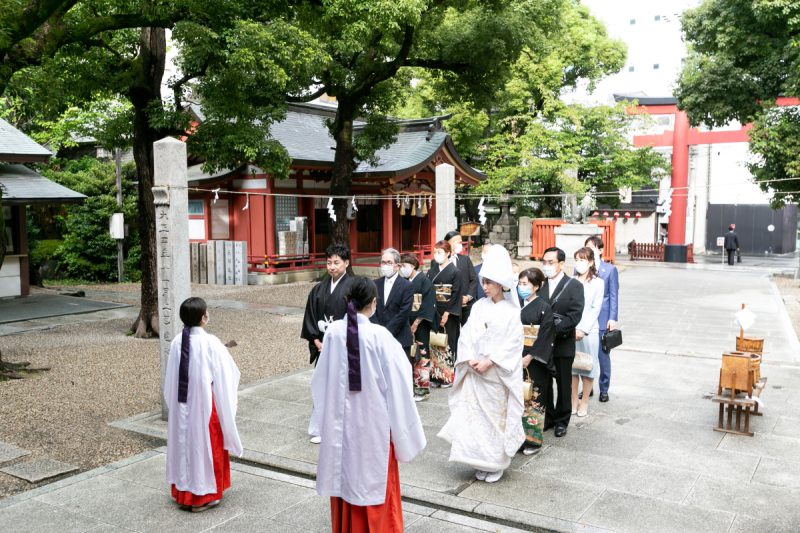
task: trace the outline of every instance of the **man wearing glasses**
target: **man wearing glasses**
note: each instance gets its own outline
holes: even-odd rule
[[[413,299],[413,290],[411,282],[399,275],[401,257],[399,251],[393,248],[387,248],[382,253],[380,267],[381,277],[375,280],[377,291],[377,306],[375,314],[370,318],[371,322],[384,326],[400,343],[408,357],[413,340],[409,320]]]

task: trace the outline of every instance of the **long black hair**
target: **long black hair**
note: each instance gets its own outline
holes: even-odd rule
[[[207,311],[207,304],[202,298],[196,297],[190,297],[183,302],[180,307],[179,315],[184,325],[181,340],[181,356],[179,370],[178,399],[178,403],[186,403],[188,394],[189,374],[190,342],[190,331],[192,327],[200,326],[203,318]]]
[[[348,361],[348,378],[349,390],[354,392],[361,391],[360,352],[357,312],[362,311],[377,297],[377,289],[374,282],[367,277],[355,276],[351,281],[346,297],[347,301],[347,327],[346,342]]]

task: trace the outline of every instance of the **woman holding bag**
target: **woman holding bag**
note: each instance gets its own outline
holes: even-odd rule
[[[434,328],[437,333],[446,334],[447,340],[447,346],[441,346],[431,338],[431,363],[430,386],[447,388],[452,386],[454,375],[454,361],[457,355],[458,341],[461,327],[460,322],[460,317],[462,310],[462,296],[463,292],[462,277],[455,264],[451,261],[452,251],[450,244],[446,241],[437,241],[434,246],[433,255],[434,259],[427,274],[434,287],[436,304],[436,317]]]
[[[595,262],[594,252],[591,248],[583,247],[576,251],[574,255],[577,278],[583,285],[585,303],[580,321],[576,327],[575,333],[576,343],[576,356],[573,364],[572,381],[572,413],[582,418],[588,414],[588,403],[594,380],[599,376],[599,328],[598,319],[602,306],[605,283],[603,279],[599,277]],[[578,393],[579,381],[582,381],[583,392],[579,406]]]
[[[522,365],[527,377],[531,379],[535,390],[534,397],[525,404],[526,415],[523,415],[523,425],[526,431],[526,441],[522,449],[524,455],[532,455],[540,451],[542,442],[542,433],[544,421],[544,402],[552,382],[551,370],[555,333],[552,310],[548,302],[537,296],[546,278],[539,268],[530,268],[520,273],[517,291],[522,301],[521,320],[526,332],[522,354]],[[538,333],[533,337],[532,332],[534,327],[538,327]]]

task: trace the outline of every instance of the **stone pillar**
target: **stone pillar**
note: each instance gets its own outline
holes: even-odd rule
[[[153,189],[156,223],[157,266],[160,345],[161,393],[162,419],[167,420],[167,409],[163,398],[164,380],[171,342],[175,336],[181,334],[182,324],[179,315],[180,304],[191,295],[190,278],[188,223],[187,160],[186,144],[171,137],[167,137],[154,143],[154,185]]]
[[[529,259],[532,252],[532,218],[523,216],[518,218],[518,229],[517,252],[517,257],[527,259]]]
[[[447,163],[443,163],[436,166],[435,176],[436,208],[436,241],[442,240],[449,231],[458,229],[458,222],[455,211],[456,207],[455,198],[455,167]]]

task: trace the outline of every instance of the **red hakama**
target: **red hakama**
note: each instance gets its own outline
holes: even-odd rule
[[[389,533],[394,532],[401,533],[403,529],[402,507],[398,466],[394,451],[393,445],[390,440],[390,446],[385,500],[383,504],[368,506],[360,506],[352,505],[339,497],[331,497],[332,533]]]
[[[214,401],[212,396],[212,410],[209,423],[209,432],[217,491],[206,495],[196,495],[190,492],[178,490],[173,483],[171,488],[172,496],[178,504],[193,507],[202,506],[216,500],[220,500],[223,496],[223,491],[230,488],[230,467],[229,452],[224,449],[224,439]]]

